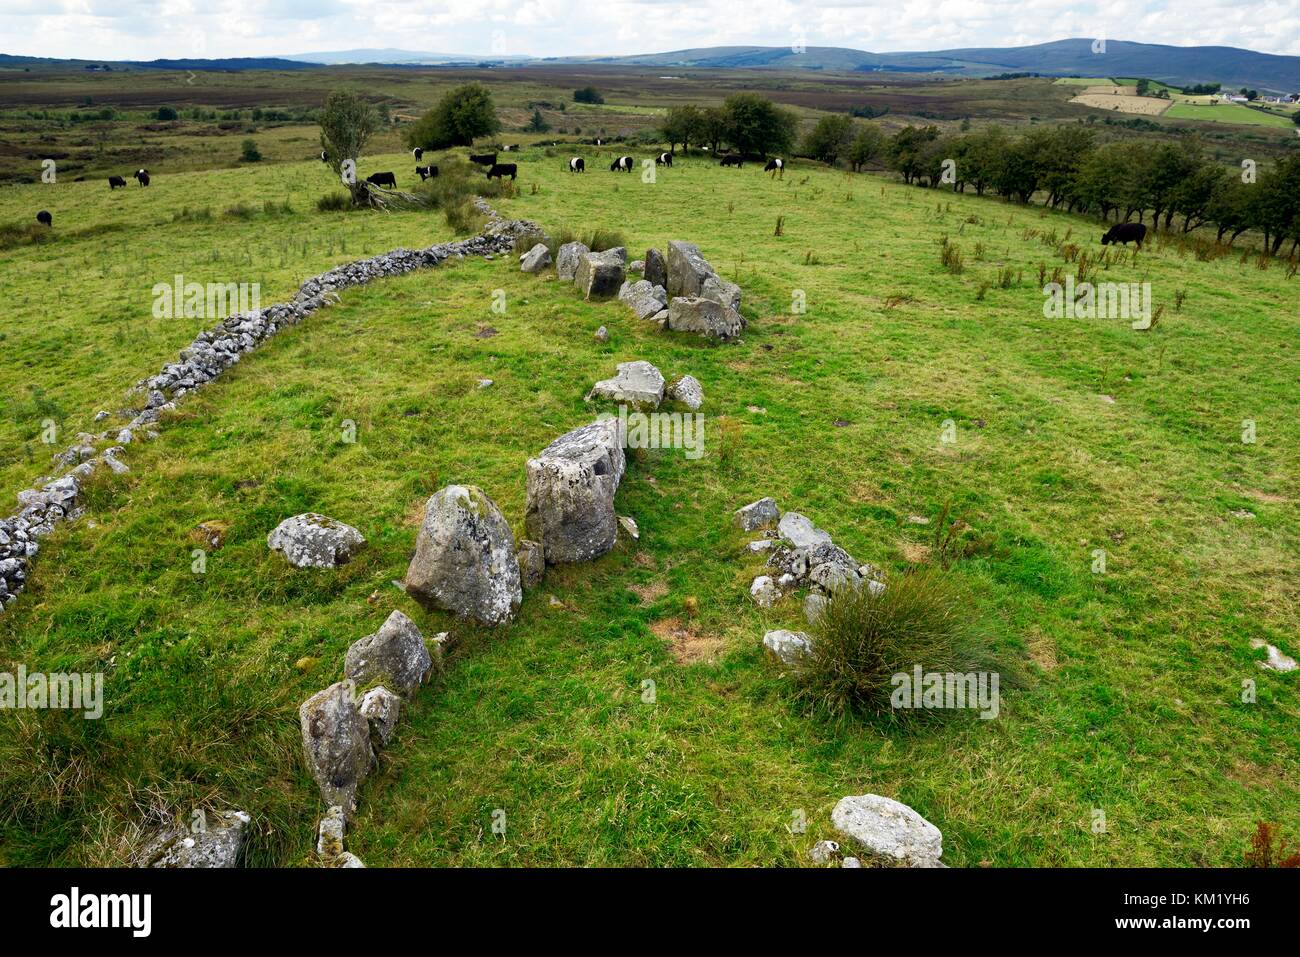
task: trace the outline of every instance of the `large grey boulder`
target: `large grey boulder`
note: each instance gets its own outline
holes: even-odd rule
[[[617,295],[625,280],[625,262],[626,250],[621,248],[602,252],[589,252],[583,255],[579,259],[574,282],[585,299],[602,298],[610,298]]]
[[[145,844],[136,858],[136,866],[158,868],[234,868],[239,866],[250,816],[242,811],[216,811],[197,814],[186,824],[169,825],[158,830]]]
[[[556,260],[557,277],[562,280],[572,281],[575,279],[579,263],[582,257],[590,251],[586,245],[580,242],[572,242],[561,245],[557,251]]]
[[[667,306],[667,294],[664,287],[654,285],[645,279],[634,282],[624,282],[619,292],[619,299],[631,308],[638,319],[649,319]]]
[[[780,512],[775,500],[769,496],[737,509],[733,514],[733,524],[742,531],[751,531],[772,525],[778,522],[780,518]]]
[[[366,542],[357,529],[318,513],[305,513],[284,520],[268,535],[267,544],[270,549],[282,553],[290,564],[299,568],[332,568],[347,562]]]
[[[713,268],[701,254],[698,245],[682,241],[675,240],[668,243],[667,266],[668,277],[667,288],[670,297],[697,297],[702,296],[706,280],[715,273]],[[647,270],[649,267],[649,257],[647,257]]]
[[[603,419],[560,436],[527,464],[527,503],[525,523],[528,537],[542,544],[546,562],[552,564],[586,561],[607,553],[616,543],[618,524],[614,509],[614,496],[625,470],[625,458],[617,419]]]
[[[520,258],[520,268],[522,272],[533,274],[539,273],[552,264],[552,257],[546,245],[541,242],[534,246]]]
[[[778,532],[783,539],[795,548],[825,544],[829,545],[832,541],[831,536],[823,530],[815,526],[806,516],[796,512],[787,512],[781,517],[778,527]]]
[[[596,382],[586,397],[587,401],[598,398],[654,409],[662,402],[665,390],[665,378],[653,364],[643,360],[617,364],[617,376]]]
[[[741,304],[741,290],[739,286],[714,274],[704,280],[699,296],[710,299],[727,306],[734,311],[738,312]]]
[[[666,290],[668,286],[668,273],[667,262],[663,254],[656,248],[647,249],[642,275],[644,279],[654,285],[663,286]]]
[[[482,490],[474,486],[449,485],[430,497],[405,581],[406,591],[426,608],[440,608],[491,626],[510,621],[522,602],[522,591],[513,535],[499,508]]]
[[[676,297],[669,300],[667,328],[676,331],[689,332],[725,341],[738,337],[745,327],[745,320],[735,310],[714,300],[700,297]]]
[[[831,822],[841,834],[872,854],[916,867],[942,867],[942,833],[908,805],[874,794],[843,797],[832,811]]]
[[[427,678],[432,668],[432,660],[419,629],[412,620],[400,611],[394,610],[376,633],[357,640],[348,649],[345,662],[345,675],[361,686],[381,679],[401,693],[408,693],[419,687]]]
[[[360,712],[354,681],[346,680],[330,686],[310,698],[300,706],[299,713],[302,739],[307,765],[320,790],[327,805],[339,805],[349,812],[355,808],[357,790],[369,771],[373,761],[368,721]]]

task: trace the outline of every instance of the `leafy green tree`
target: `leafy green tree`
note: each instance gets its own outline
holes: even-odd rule
[[[454,88],[446,93],[435,107],[428,111],[408,129],[405,139],[409,148],[419,147],[428,150],[442,149],[454,146],[471,146],[476,138],[493,135],[499,131],[500,125],[490,93],[481,83],[469,83]]]
[[[829,114],[821,118],[810,132],[805,137],[801,153],[834,167],[840,157],[847,154],[852,141],[853,125],[850,117],[843,114]]]
[[[241,158],[243,162],[258,162],[262,160],[262,155],[253,139],[245,139],[242,144],[242,153]]]
[[[595,104],[599,105],[605,102],[603,95],[596,88],[588,86],[574,91],[573,98],[574,102],[580,103]]]
[[[923,174],[925,166],[923,159],[923,147],[939,138],[939,129],[933,125],[921,128],[909,125],[895,133],[889,142],[887,153],[890,166],[902,175],[906,183],[911,183]]]
[[[742,93],[726,97],[723,108],[727,140],[734,149],[743,154],[753,154],[766,158],[769,154],[789,151],[797,133],[797,119],[793,113],[777,106],[769,100],[756,94]]]
[[[155,115],[157,120],[162,121],[173,121],[179,118],[177,112],[174,108],[167,106],[163,106],[158,108]]]
[[[362,205],[371,202],[371,194],[366,183],[355,175],[357,163],[366,143],[376,130],[378,121],[375,112],[368,102],[358,95],[347,91],[333,91],[327,98],[320,116],[320,142],[332,170],[349,188],[354,205]],[[350,163],[348,176],[343,175],[344,163]]]
[[[706,132],[703,111],[693,105],[684,105],[669,108],[660,129],[662,137],[670,146],[670,150],[674,151],[677,144],[682,144],[685,152],[689,152],[690,142],[700,143],[705,137]]]
[[[551,127],[544,119],[539,109],[535,109],[529,123],[525,128],[529,132],[540,133],[549,131]]]
[[[847,158],[854,172],[859,172],[862,167],[878,157],[884,152],[886,140],[884,135],[878,127],[870,123],[865,123],[858,127],[848,149]]]
[[[709,107],[702,111],[699,134],[701,143],[708,143],[713,152],[717,153],[721,144],[728,137],[728,118],[723,109],[716,107]]]

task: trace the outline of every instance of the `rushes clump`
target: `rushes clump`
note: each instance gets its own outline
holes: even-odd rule
[[[884,591],[874,595],[869,588],[841,589],[827,603],[812,630],[812,649],[795,673],[801,699],[836,719],[852,715],[887,716],[900,721],[910,712],[892,710],[890,703],[894,674],[909,673],[918,663],[926,671],[954,672],[968,670],[974,657],[974,612],[968,599],[944,573],[934,569],[924,569],[892,579]]]

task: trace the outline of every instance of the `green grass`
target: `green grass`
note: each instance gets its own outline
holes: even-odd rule
[[[257,861],[307,864],[320,801],[298,757],[297,703],[341,676],[344,650],[400,606],[427,634],[451,628],[460,640],[444,673],[406,708],[396,741],[364,788],[348,845],[371,865],[759,865],[800,863],[840,796],[871,791],[906,801],[942,829],[951,865],[1229,865],[1239,863],[1258,819],[1294,829],[1300,812],[1296,681],[1257,668],[1248,640],[1259,636],[1295,655],[1297,516],[1295,281],[1228,257],[1205,263],[1159,243],[1101,273],[1103,280],[1150,282],[1164,320],[1148,334],[1117,320],[1045,320],[1036,266],[1064,264],[1026,229],[1050,230],[1099,252],[1100,226],[1074,217],[794,165],[783,182],[694,159],[659,172],[656,184],[606,172],[613,150],[587,152],[591,173],[568,176],[564,150],[523,152],[518,196],[497,206],[556,230],[610,228],[628,237],[632,259],[674,237],[688,239],[745,291],[745,341],[724,347],[661,332],[615,303],[583,303],[566,284],[521,274],[509,260],[466,261],[353,290],[185,403],[160,440],[128,449],[132,474],[95,485],[88,515],[48,540],[28,592],[0,621],[0,660],[50,670],[107,669],[108,715],[98,723],[59,714],[0,716],[0,859],[14,864],[117,861],[117,839],[148,812],[184,814],[196,803],[224,801],[254,813]],[[0,269],[11,312],[0,362],[11,410],[0,435],[11,455],[30,439],[28,419],[57,403],[72,429],[165,359],[193,330],[146,320],[151,274],[247,248],[276,300],[300,277],[343,259],[436,238],[442,217],[319,214],[311,203],[326,187],[317,163],[204,174],[144,191],[75,194],[92,221],[123,224],[108,250],[102,238],[7,252]],[[858,558],[897,573],[932,560],[933,528],[908,523],[908,515],[960,517],[980,544],[947,572],[972,597],[990,657],[1026,678],[1004,693],[998,720],[962,715],[886,732],[869,723],[828,723],[798,704],[790,677],[760,654],[763,630],[802,624],[796,599],[763,612],[746,594],[759,565],[730,526],[730,510],[766,494],[808,515]],[[509,628],[481,633],[417,608],[389,583],[404,571],[424,498],[450,481],[482,485],[522,534],[525,458],[594,414],[581,397],[621,361],[639,358],[703,382],[707,456],[693,463],[670,451],[634,454],[618,500],[643,535],[597,562],[552,573]],[[370,547],[339,572],[293,572],[265,549],[265,536],[284,516],[316,509],[360,528]],[[293,216],[169,225],[180,192],[192,207],[289,196]],[[231,523],[229,542],[193,575],[189,530],[210,518]],[[44,464],[17,457],[0,476],[14,490]],[[941,236],[968,252],[961,276],[941,268]],[[307,256],[276,259],[288,237],[317,237]],[[1258,682],[1259,703],[1240,703],[1242,680]],[[1244,418],[1257,421],[1257,444],[1239,441]],[[1091,833],[1092,809],[1106,810],[1108,833]],[[5,194],[5,219],[34,198]],[[1090,573],[1096,548],[1108,551],[1106,575]],[[340,441],[345,419],[358,423],[357,444]],[[794,290],[806,292],[807,314],[791,315]],[[946,419],[957,424],[957,443],[939,441]],[[504,838],[491,832],[496,810],[507,814]],[[998,289],[996,272],[1010,266],[1017,280]],[[506,293],[506,314],[491,311],[495,289]]]
[[[1202,105],[1186,103],[1174,103],[1163,115],[1167,117],[1179,119],[1197,119],[1217,122],[1270,127],[1284,129],[1295,126],[1285,115],[1250,108],[1240,104],[1224,103]]]

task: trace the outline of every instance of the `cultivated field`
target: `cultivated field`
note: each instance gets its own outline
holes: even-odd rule
[[[1044,319],[1040,272],[1076,272],[1078,249],[1100,256],[1100,225],[1078,217],[793,163],[781,181],[691,157],[647,182],[606,172],[612,151],[587,148],[588,174],[565,173],[570,148],[524,150],[515,194],[491,202],[552,231],[618,230],[632,256],[686,238],[745,293],[743,342],[717,346],[636,320],[621,302],[582,302],[568,283],[523,274],[511,259],[469,259],[354,289],[181,403],[155,440],[128,447],[130,474],[97,479],[84,517],[47,538],[24,596],[0,617],[0,669],[106,671],[107,714],[100,722],[53,711],[0,714],[0,861],[10,864],[120,863],[136,827],[202,806],[241,807],[254,817],[253,863],[309,865],[321,799],[302,762],[297,704],[339,678],[346,648],[400,608],[428,635],[450,629],[458,640],[444,671],[406,707],[396,740],[363,788],[348,847],[374,865],[761,865],[802,863],[839,797],[870,791],[903,800],[941,828],[949,865],[1237,865],[1259,820],[1300,828],[1300,704],[1294,676],[1261,670],[1255,638],[1296,656],[1300,600],[1293,568],[1300,540],[1295,277],[1231,255],[1205,262],[1174,241],[1106,257],[1097,279],[1150,284],[1161,319],[1145,333],[1118,319]],[[0,250],[0,288],[9,310],[0,338],[0,486],[13,494],[49,469],[41,422],[52,417],[70,439],[211,321],[153,319],[151,287],[173,277],[261,283],[265,305],[332,264],[451,235],[439,213],[318,213],[313,203],[334,186],[318,161],[158,175],[150,188],[111,192],[100,182],[10,186],[0,192],[0,223],[54,209],[56,240]],[[788,674],[761,653],[764,630],[803,623],[796,599],[759,610],[747,592],[761,565],[730,525],[731,510],[765,495],[808,515],[852,553],[897,577],[920,565],[942,569],[967,591],[989,665],[1004,674],[1000,716],[985,722],[968,713],[901,726],[861,719],[832,722],[795,702]],[[426,497],[452,481],[482,486],[522,534],[525,459],[596,413],[583,394],[632,358],[700,379],[706,395],[706,456],[694,462],[671,450],[632,453],[617,505],[642,531],[597,562],[551,571],[511,626],[486,632],[420,609],[399,590]],[[342,570],[294,571],[265,546],[279,520],[310,509],[359,527],[369,546]],[[192,572],[195,525],[216,520],[229,529],[203,575]],[[410,156],[389,152],[362,162],[409,179]],[[940,264],[943,236],[965,254],[960,274]],[[510,820],[504,838],[491,832],[498,809]]]

